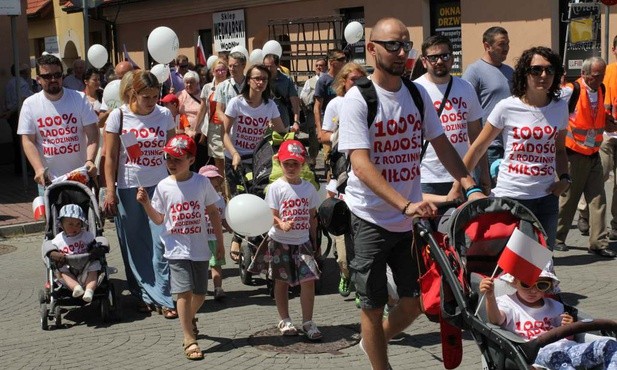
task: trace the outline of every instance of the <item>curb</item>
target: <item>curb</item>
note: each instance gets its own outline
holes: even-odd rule
[[[45,222],[35,222],[2,226],[0,226],[0,237],[13,237],[42,232],[45,230]]]

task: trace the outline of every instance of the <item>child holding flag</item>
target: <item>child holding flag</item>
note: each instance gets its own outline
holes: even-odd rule
[[[195,315],[204,302],[207,289],[208,271],[211,252],[208,246],[208,234],[207,213],[216,239],[216,259],[223,260],[224,252],[221,219],[216,203],[220,198],[208,179],[189,170],[195,159],[196,145],[192,138],[186,135],[177,135],[170,139],[164,148],[164,156],[170,175],[157,184],[151,203],[146,189],[140,187],[137,194],[137,201],[143,205],[145,211],[152,222],[158,225],[164,224],[165,228],[161,235],[165,248],[164,257],[169,261],[171,284],[171,293],[177,295],[177,309],[184,337],[183,344],[185,356],[190,360],[200,360],[204,357],[196,340],[197,331]]]
[[[512,286],[517,290],[513,294],[495,297],[493,279],[488,277],[483,279],[480,284],[480,292],[485,295],[487,316],[490,322],[516,334],[528,341],[537,337],[555,327],[571,324],[573,320],[572,316],[564,311],[564,305],[553,298],[548,298],[544,295],[554,289],[560,282],[552,271],[552,261],[541,272],[539,277],[534,284],[527,284],[519,279],[508,274],[500,277],[505,280],[510,280]],[[563,339],[541,348],[535,360],[534,366],[551,369],[573,369],[580,366],[588,368],[602,364],[606,369],[617,369],[617,341],[611,338],[602,338],[592,342],[580,343],[567,339]]]

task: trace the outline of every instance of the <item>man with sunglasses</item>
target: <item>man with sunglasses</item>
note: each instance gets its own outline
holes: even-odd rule
[[[407,27],[397,18],[383,18],[373,26],[367,47],[368,54],[375,58],[375,71],[371,80],[376,92],[378,106],[374,120],[367,123],[368,106],[358,87],[352,87],[345,96],[340,115],[339,149],[346,152],[352,163],[344,199],[350,209],[355,255],[349,264],[350,272],[360,298],[362,336],[361,347],[368,355],[372,368],[378,370],[388,369],[387,342],[408,327],[421,312],[417,265],[412,259],[412,218],[434,216],[437,208],[431,203],[422,201],[419,158],[422,147],[422,137],[431,142],[440,160],[457,181],[461,182],[471,200],[484,197],[465,168],[461,159],[444,133],[429,95],[421,86],[416,86],[424,102],[424,120],[402,78],[408,53],[413,46]],[[383,320],[383,311],[388,299],[386,265],[391,268],[400,300]]]
[[[189,70],[189,61],[186,55],[181,54],[176,57],[175,63],[175,67],[172,66],[170,77],[171,86],[170,87],[170,93],[178,94],[185,89],[183,77]],[[161,83],[165,83],[162,80]]]
[[[614,132],[617,128],[611,114],[607,114],[604,105],[605,88],[602,84],[606,68],[606,62],[601,57],[592,57],[585,60],[582,65],[580,78],[572,84],[568,84],[562,90],[562,98],[576,104],[570,114],[565,143],[568,158],[569,172],[572,176],[570,188],[559,198],[559,213],[557,229],[555,250],[567,252],[568,248],[565,243],[580,197],[584,194],[589,208],[589,252],[602,257],[614,258],[617,254],[608,248],[608,242],[606,226],[606,197],[604,187],[603,168],[599,153],[604,131]],[[552,72],[544,70],[540,74]],[[538,73],[529,71],[533,75]]]
[[[439,116],[444,131],[450,142],[459,154],[463,158],[472,142],[476,139],[482,128],[481,122],[483,111],[474,89],[468,82],[450,74],[454,59],[452,52],[452,43],[448,37],[441,35],[433,35],[424,41],[421,48],[422,55],[421,60],[427,72],[414,81],[426,89]],[[422,190],[425,199],[437,201],[451,200],[447,197],[450,192],[454,181],[452,176],[447,172],[437,156],[433,146],[428,144],[426,151],[421,163],[422,183]],[[484,161],[480,172],[484,177],[481,182],[489,182],[488,166]]]
[[[332,49],[327,52],[328,68],[327,72],[322,74],[319,78],[315,87],[313,111],[317,136],[320,141],[322,140],[321,128],[322,126],[322,118],[328,104],[333,98],[337,96],[332,86],[335,77],[346,62],[347,58],[343,51],[339,49]]]
[[[53,55],[45,55],[37,59],[36,69],[38,75],[37,80],[42,86],[42,91],[27,98],[24,102],[20,114],[18,128],[18,134],[22,135],[22,143],[23,149],[35,173],[34,179],[40,186],[39,191],[49,181],[83,166],[87,167],[89,175],[93,177],[97,174],[97,169],[94,163],[98,149],[99,131],[97,125],[98,119],[92,107],[84,95],[76,91],[62,86],[63,67],[61,61]]]
[[[486,122],[489,115],[497,103],[511,95],[512,79],[514,71],[512,67],[503,63],[506,59],[509,51],[509,40],[507,31],[503,27],[491,27],[484,32],[482,41],[484,50],[483,56],[477,61],[469,65],[461,77],[472,84],[477,94],[484,112],[483,118],[483,122]],[[503,158],[504,153],[502,136],[498,136],[491,144],[487,152],[489,169],[495,160]],[[483,183],[483,187],[495,186],[493,184],[487,183]]]

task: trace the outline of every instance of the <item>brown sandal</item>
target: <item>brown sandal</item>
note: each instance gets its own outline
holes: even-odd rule
[[[203,360],[204,356],[197,342],[198,341],[193,340],[188,343],[183,343],[184,351],[184,353],[187,359],[195,361],[196,360]]]
[[[178,318],[178,314],[176,310],[171,308],[163,307],[162,309],[162,313],[166,319],[174,319]]]

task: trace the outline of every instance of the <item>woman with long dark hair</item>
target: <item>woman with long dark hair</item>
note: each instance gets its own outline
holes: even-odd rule
[[[492,140],[503,134],[505,155],[500,165],[494,196],[513,198],[528,207],[540,221],[548,236],[548,246],[552,250],[555,244],[558,213],[558,196],[568,189],[570,181],[567,158],[564,144],[568,119],[568,111],[567,102],[559,99],[561,77],[564,72],[559,56],[547,47],[533,47],[523,52],[516,65],[513,77],[512,96],[499,102],[489,116],[478,138],[474,142],[463,160],[469,170],[473,169],[487,149]]]
[[[143,186],[152,197],[156,185],[168,175],[162,151],[168,138],[175,134],[175,125],[169,109],[157,105],[161,85],[152,73],[145,71],[138,71],[133,74],[132,88],[129,94],[129,103],[113,110],[107,120],[105,142],[106,156],[105,169],[107,191],[104,203],[105,213],[115,215],[116,229],[125,266],[125,271],[130,292],[139,300],[138,309],[142,311],[162,309],[167,319],[177,317],[170,291],[168,262],[163,258],[164,247],[159,235],[164,228],[151,222],[143,208],[136,200],[137,189]],[[121,146],[120,134],[134,134],[141,149],[141,155],[129,157],[127,150]]]

